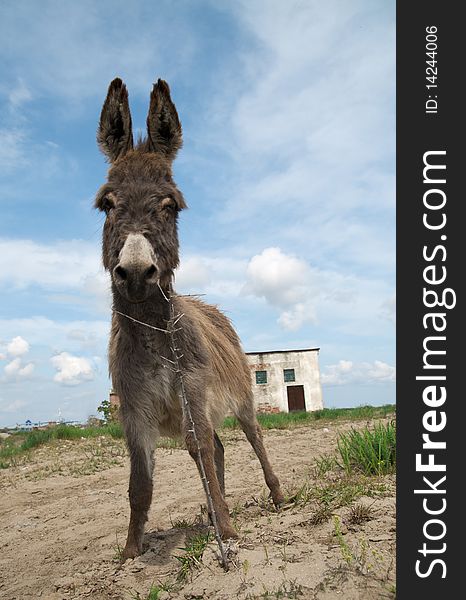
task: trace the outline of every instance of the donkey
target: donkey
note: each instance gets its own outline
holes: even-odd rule
[[[159,79],[152,89],[147,120],[147,137],[134,144],[127,88],[117,77],[111,82],[102,110],[97,133],[98,145],[111,164],[106,181],[97,194],[94,206],[106,214],[103,230],[103,265],[110,274],[113,299],[113,310],[109,349],[109,369],[114,388],[120,399],[120,414],[130,456],[129,502],[131,511],[127,539],[122,559],[134,558],[142,552],[144,526],[152,498],[153,452],[158,435],[181,436],[200,471],[199,454],[203,463],[219,531],[223,539],[236,538],[237,534],[231,523],[225,497],[224,474],[224,450],[216,430],[229,408],[235,415],[260,462],[274,503],[278,506],[284,499],[279,482],[269,462],[255,413],[249,368],[238,338],[229,320],[215,307],[192,297],[175,294],[171,287],[175,268],[179,265],[178,213],[187,206],[172,177],[172,162],[182,144],[182,129],[167,83]],[[180,378],[165,361],[171,355],[169,341],[165,332],[170,318],[169,305],[166,300],[170,294],[175,312],[183,315],[177,342],[186,399],[189,403],[199,444],[195,443],[180,400]]]

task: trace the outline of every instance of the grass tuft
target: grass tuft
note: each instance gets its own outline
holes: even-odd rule
[[[180,582],[186,581],[193,570],[201,566],[203,554],[208,544],[212,538],[210,532],[203,534],[199,534],[191,538],[185,548],[179,548],[184,551],[183,555],[174,557],[181,563],[181,567],[177,574],[177,580]]]
[[[332,508],[326,505],[318,507],[309,520],[309,524],[315,526],[325,523],[332,517]]]
[[[342,461],[342,466],[348,474],[355,471],[368,475],[383,475],[395,472],[396,468],[396,429],[395,420],[387,423],[379,423],[371,430],[366,428],[361,431],[352,430],[347,433],[341,433],[337,441],[338,451]]]
[[[353,525],[359,525],[363,523],[372,519],[373,511],[371,506],[362,503],[358,503],[350,507],[348,522]]]

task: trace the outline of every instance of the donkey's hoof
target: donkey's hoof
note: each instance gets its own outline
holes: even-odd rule
[[[127,560],[129,559],[133,559],[140,555],[141,553],[137,546],[126,546],[123,551],[121,557],[120,562],[123,563]]]
[[[282,492],[278,491],[277,493],[273,494],[272,495],[272,499],[275,507],[278,508],[284,504],[285,502],[285,498]]]
[[[228,525],[227,526],[221,527],[220,530],[222,540],[235,539],[237,539],[239,536],[235,529],[232,526]]]

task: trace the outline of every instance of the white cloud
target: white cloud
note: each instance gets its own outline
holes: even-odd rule
[[[18,109],[21,105],[28,101],[32,100],[32,95],[30,91],[24,82],[21,78],[19,78],[16,85],[12,87],[8,95],[8,99],[10,106],[12,110]]]
[[[369,277],[358,277],[333,270],[314,267],[301,257],[289,254],[277,247],[269,247],[248,259],[233,256],[189,255],[182,257],[180,270],[176,274],[176,289],[181,293],[206,294],[206,301],[220,301],[221,308],[226,304],[238,312],[244,310],[252,311],[261,310],[264,302],[277,313],[277,322],[281,329],[289,332],[302,330],[305,325],[331,326],[334,331],[359,335],[376,335],[381,332],[391,331],[384,316],[380,310],[381,298],[389,296],[391,287],[387,282]]]
[[[12,401],[8,401],[0,397],[0,413],[11,414],[16,413],[29,404],[27,401],[18,399]]]
[[[21,362],[21,358],[15,358],[4,367],[4,371],[6,376],[9,377],[17,373],[20,367]]]
[[[252,257],[249,261],[242,258],[193,255],[182,257],[180,269],[176,272],[176,289],[181,293],[198,293],[205,294],[209,297],[220,297],[230,302],[234,300],[237,308],[244,296],[251,296],[264,300],[273,307],[279,309],[280,313],[278,321],[281,327],[291,331],[299,329],[305,322],[315,322],[316,318],[314,305],[310,300],[312,271],[305,261],[282,252],[280,248],[271,247]]]
[[[396,377],[396,369],[395,367],[381,361],[375,360],[368,370],[368,376],[370,381],[389,381],[394,382]]]
[[[0,354],[0,360],[11,359],[4,367],[4,375],[7,381],[21,378],[22,379],[28,379],[33,372],[35,367],[35,365],[31,362],[23,365],[23,357],[29,352],[30,346],[28,342],[21,336],[16,336],[11,339],[9,343],[6,344],[6,354]]]
[[[67,352],[61,352],[60,354],[53,356],[50,360],[57,372],[53,378],[55,382],[67,385],[78,385],[81,383],[94,379],[94,369],[90,361],[84,357],[73,356]]]
[[[24,367],[20,368],[18,372],[19,376],[24,377],[29,377],[32,373],[33,372],[35,367],[33,363],[29,361]]]
[[[260,254],[252,257],[248,264],[246,273],[247,281],[243,288],[243,293],[265,299],[271,306],[277,307],[282,311],[277,321],[282,328],[291,331],[296,331],[307,322],[316,322],[316,315],[311,288],[311,270],[306,262],[293,256],[283,253],[281,249],[276,247],[265,248]]]
[[[7,346],[7,351],[9,355],[16,357],[22,356],[28,352],[30,347],[28,342],[20,336],[17,336],[11,340]]]
[[[204,289],[211,279],[211,274],[205,260],[198,256],[188,256],[182,260],[179,267],[176,272],[176,288],[188,290],[196,289],[200,290]]]
[[[347,360],[341,360],[336,364],[327,366],[322,372],[321,381],[323,385],[345,385],[351,383],[364,384],[394,382],[396,378],[396,368],[384,362],[377,360],[371,363],[367,362],[354,363]]]
[[[317,319],[314,307],[313,307],[309,301],[307,304],[303,303],[298,303],[289,310],[286,310],[280,314],[277,323],[284,329],[288,331],[298,331],[306,322],[315,323]]]
[[[264,249],[259,255],[252,256],[247,268],[247,282],[244,288],[245,293],[265,298],[270,304],[283,307],[302,302],[306,296],[306,290],[310,277],[310,271],[308,265],[303,261],[293,256],[283,253],[280,248],[273,247]]]
[[[111,305],[110,278],[101,265],[100,249],[98,245],[81,240],[56,241],[49,244],[38,243],[31,240],[0,238],[0,282],[16,289],[25,289],[33,285],[38,286],[47,293],[50,300],[67,304],[84,305],[99,313],[108,313]]]
[[[27,378],[31,375],[34,370],[34,363],[30,362],[23,366],[21,358],[17,357],[8,363],[4,368],[4,372],[7,379],[15,378],[16,377],[23,378]]]
[[[64,321],[54,320],[44,317],[31,317],[18,319],[0,319],[0,331],[4,332],[7,336],[17,332],[27,337],[31,344],[35,347],[54,349],[54,353],[58,354],[65,349],[71,352],[78,352],[85,348],[93,348],[93,354],[97,348],[104,350],[107,345],[110,325],[108,320],[84,320]]]
[[[83,286],[90,275],[94,276],[101,271],[99,249],[97,244],[91,244],[81,240],[59,241],[49,244],[43,244],[28,240],[0,239],[0,282],[9,283],[21,289],[34,284],[50,289],[77,288]]]
[[[209,255],[185,254],[181,259],[179,268],[175,273],[175,287],[179,293],[204,294],[211,296],[229,298],[237,297],[244,283],[247,264],[247,260],[228,255],[216,256],[215,254]]]
[[[308,323],[318,324],[323,316],[329,319],[331,313],[345,316],[351,320],[353,316],[359,319],[361,308],[353,308],[353,304],[364,305],[367,312],[367,302],[361,297],[365,292],[370,302],[372,298],[368,293],[368,282],[354,277],[350,277],[328,270],[323,270],[312,267],[302,259],[284,252],[280,248],[271,247],[252,257],[248,264],[246,272],[246,282],[242,290],[244,294],[262,298],[271,306],[279,309],[278,324],[285,330],[296,331]]]

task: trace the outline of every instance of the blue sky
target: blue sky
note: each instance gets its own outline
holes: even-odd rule
[[[1,4],[0,11],[0,328],[0,425],[56,418],[59,410],[65,419],[86,419],[109,393],[106,353],[110,311],[108,281],[100,264],[100,240],[103,217],[92,208],[94,194],[105,179],[107,166],[95,143],[97,122],[109,82],[117,75],[128,85],[134,130],[144,130],[151,85],[160,76],[168,81],[184,128],[184,146],[174,166],[176,180],[190,207],[180,217],[181,266],[175,283],[179,292],[205,294],[205,300],[219,304],[234,322],[246,351],[321,347],[320,362],[325,406],[351,406],[395,402],[395,4],[384,0],[370,1],[160,1],[27,1]]]

